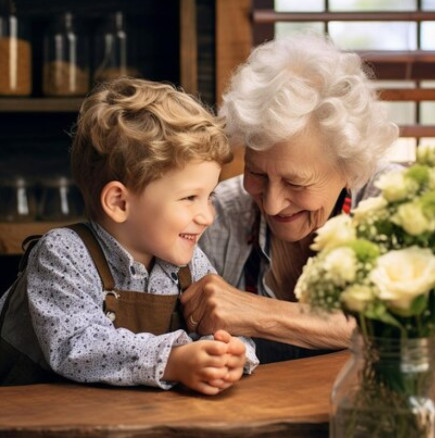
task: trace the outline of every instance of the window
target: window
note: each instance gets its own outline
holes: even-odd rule
[[[377,78],[376,85],[392,119],[399,125],[401,137],[391,152],[391,159],[398,161],[412,161],[415,156],[415,147],[422,143],[435,142],[435,0],[305,0],[301,2],[294,0],[254,0],[253,28],[254,32],[254,44],[258,44],[275,36],[281,36],[307,29],[321,33],[328,33],[334,42],[342,49],[356,51],[370,64]]]

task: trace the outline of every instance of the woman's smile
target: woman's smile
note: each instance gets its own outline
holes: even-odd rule
[[[281,223],[290,223],[302,217],[306,211],[307,210],[302,210],[297,213],[289,215],[277,214],[279,215],[267,216],[273,221],[275,221]]]

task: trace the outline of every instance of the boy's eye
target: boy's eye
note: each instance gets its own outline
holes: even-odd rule
[[[183,198],[184,200],[193,201],[197,198],[196,197],[195,195],[189,195],[191,196],[186,196],[188,197]]]
[[[215,199],[216,195],[214,191],[212,192],[211,192],[209,196],[209,200],[211,200]]]

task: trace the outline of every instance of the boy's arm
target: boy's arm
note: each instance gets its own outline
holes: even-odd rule
[[[237,338],[239,339],[245,344],[246,350],[245,354],[246,356],[246,361],[244,367],[244,371],[243,369],[244,374],[251,374],[255,368],[259,365],[259,360],[256,355],[256,349],[255,344],[252,339],[245,337],[241,337],[241,336]]]
[[[196,281],[208,274],[216,274],[216,271],[205,254],[200,248],[196,248],[194,256],[191,263],[191,270],[193,274],[193,281]],[[245,344],[246,350],[246,362],[244,368],[244,374],[251,374],[254,369],[258,366],[259,362],[255,352],[255,343],[250,338],[244,337],[238,337]],[[189,335],[194,339],[213,339],[213,335],[211,335],[200,337],[194,333]]]
[[[28,289],[29,307],[35,331],[46,360],[55,372],[67,378],[82,382],[97,382],[115,385],[143,385],[156,386],[167,389],[174,385],[162,379],[166,364],[173,347],[192,342],[185,332],[181,330],[159,336],[146,333],[135,334],[125,329],[116,329],[103,312],[104,294],[99,276],[89,255],[82,241],[71,229],[57,229],[43,237],[31,255],[28,267]]]

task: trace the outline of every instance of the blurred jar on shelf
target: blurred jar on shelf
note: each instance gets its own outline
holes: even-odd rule
[[[66,221],[82,217],[84,213],[82,199],[79,191],[70,178],[63,176],[46,177],[41,180],[40,184],[39,219],[45,221]]]
[[[34,185],[31,181],[21,176],[16,175],[8,178],[4,178],[0,180],[0,222],[27,222],[34,221],[36,218],[37,206]]]
[[[89,89],[89,44],[88,39],[84,32],[80,32],[76,25],[74,17],[69,11],[62,15],[58,16],[51,24],[47,33],[44,37],[43,85],[43,93],[47,96],[85,96]]]
[[[32,85],[31,45],[27,25],[22,19],[17,17],[14,1],[9,0],[0,0],[0,95],[11,96],[26,96],[31,94],[32,89]]]
[[[102,23],[97,30],[95,37],[94,75],[93,76],[94,82],[100,82],[107,81],[122,76],[126,76],[139,77],[139,71],[137,67],[136,47],[134,31],[127,28],[126,18],[124,13],[118,11],[105,17]]]

